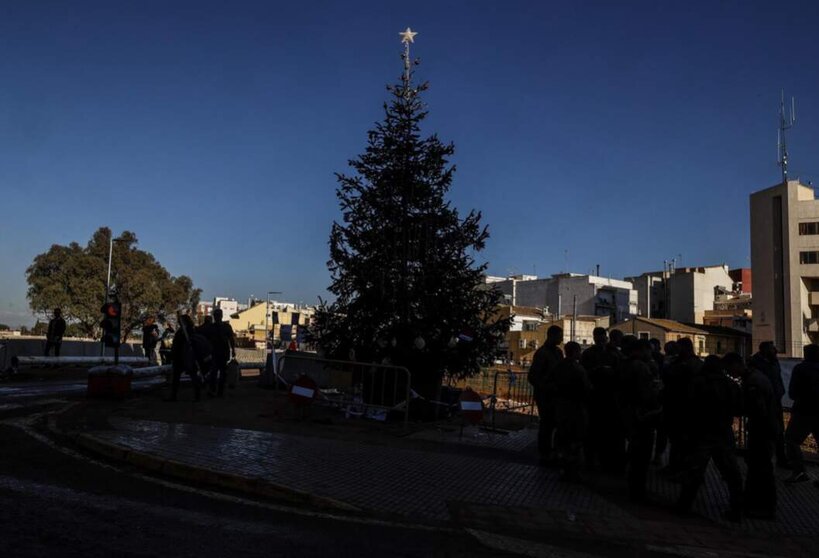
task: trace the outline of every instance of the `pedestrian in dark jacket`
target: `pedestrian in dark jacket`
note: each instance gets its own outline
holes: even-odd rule
[[[563,470],[563,478],[567,480],[578,480],[583,458],[582,449],[588,430],[587,401],[592,388],[585,369],[580,363],[581,347],[577,342],[565,343],[565,358],[556,365],[553,373],[555,386],[555,443],[559,462]]]
[[[224,397],[227,374],[228,362],[235,357],[235,336],[230,324],[222,321],[223,317],[223,312],[221,308],[215,308],[213,312],[213,322],[205,327],[203,332],[212,346],[213,364],[209,381],[209,394]]]
[[[793,402],[790,419],[785,437],[793,473],[785,482],[802,482],[810,480],[805,468],[801,446],[809,434],[813,434],[815,440],[819,440],[819,345],[809,344],[804,347],[804,361],[793,368],[788,393]]]
[[[528,381],[533,386],[534,396],[539,418],[538,447],[541,465],[548,465],[554,462],[552,438],[555,424],[555,388],[553,374],[555,367],[563,358],[563,354],[559,346],[563,340],[563,330],[558,326],[550,326],[547,331],[546,341],[535,353],[528,374]]]
[[[620,368],[620,404],[628,441],[628,469],[627,473],[629,496],[634,501],[641,501],[645,499],[648,467],[651,459],[654,432],[661,411],[656,381],[648,363],[651,359],[651,346],[647,340],[639,340],[631,335],[623,338],[623,352],[626,357]]]
[[[784,431],[784,418],[782,406],[782,399],[785,393],[785,388],[782,376],[780,364],[778,360],[776,347],[772,341],[766,341],[759,344],[759,351],[751,359],[750,366],[762,372],[768,379],[773,389],[774,397],[774,414],[778,417],[775,446],[777,465],[782,468],[790,468],[785,448]]]
[[[776,438],[776,418],[774,414],[774,398],[773,389],[767,377],[761,372],[753,368],[746,367],[742,357],[736,353],[728,353],[722,361],[728,373],[734,378],[741,380],[742,396],[742,415],[747,418],[746,427],[745,460],[747,468],[744,496],[744,512],[749,518],[774,519],[776,507],[776,488],[773,468],[774,446]]]
[[[583,352],[580,362],[587,373],[592,387],[588,407],[589,427],[585,445],[585,458],[587,463],[592,466],[600,465],[603,469],[613,472],[622,472],[625,462],[625,435],[618,403],[619,369],[621,360],[621,353],[617,348],[608,343],[607,333],[604,328],[598,327],[593,330],[594,345]]]
[[[171,364],[171,357],[172,345],[175,331],[170,323],[166,323],[164,331],[163,331],[159,341],[159,353],[162,366],[163,365]]]
[[[159,341],[159,328],[152,316],[148,316],[146,319],[142,328],[142,343],[144,355],[148,358],[151,363],[156,363],[156,347]]]
[[[668,428],[665,413],[663,413],[658,423],[655,438],[654,455],[653,462],[657,465],[662,465],[664,457],[668,448]],[[661,386],[661,401],[667,374],[670,367],[676,359],[678,350],[676,341],[669,341],[663,346],[664,352],[662,362],[659,363],[660,376]]]
[[[174,336],[171,352],[171,357],[173,369],[172,390],[170,400],[176,402],[180,380],[182,373],[187,373],[191,378],[195,391],[195,400],[199,402],[201,395],[201,388],[204,378],[209,372],[212,365],[211,347],[206,338],[195,331],[192,319],[187,315],[180,315],[179,320],[179,327]]]
[[[59,357],[61,348],[62,340],[66,330],[66,322],[62,317],[61,308],[55,308],[53,312],[53,317],[49,322],[46,337],[46,343],[44,353],[45,356],[49,356],[52,346],[54,349],[54,356]]]
[[[682,338],[677,341],[678,355],[665,374],[662,395],[662,400],[664,419],[670,445],[668,465],[665,470],[669,473],[675,474],[681,471],[687,450],[689,439],[686,421],[690,404],[690,387],[691,381],[701,368],[702,362],[695,354],[692,340],[688,338]]]
[[[688,512],[703,481],[708,463],[712,460],[726,483],[729,491],[730,505],[726,517],[733,521],[740,521],[742,514],[742,477],[736,460],[733,427],[734,417],[741,413],[741,392],[739,384],[728,376],[719,357],[712,355],[707,357],[700,371],[690,381],[690,399],[693,403],[687,413],[691,444],[685,459],[681,477],[682,485],[677,505],[678,511]]]

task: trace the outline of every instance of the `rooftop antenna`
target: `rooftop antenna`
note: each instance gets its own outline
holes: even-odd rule
[[[784,90],[782,90],[781,95],[779,117],[780,115],[780,125],[778,131],[778,154],[778,164],[781,168],[783,183],[787,183],[788,177],[788,155],[786,139],[786,131],[792,128],[795,122],[795,101],[792,96],[791,100],[790,115],[786,114]]]

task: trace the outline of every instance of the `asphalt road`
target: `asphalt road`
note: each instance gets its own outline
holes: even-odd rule
[[[144,477],[139,473],[98,462],[59,446],[26,423],[26,417],[0,423],[0,557],[51,556],[118,556],[129,557],[166,556],[183,557],[250,556],[498,556],[503,554],[483,547],[465,533],[414,528],[374,523],[367,520],[339,520],[301,510],[287,510],[265,504]]]

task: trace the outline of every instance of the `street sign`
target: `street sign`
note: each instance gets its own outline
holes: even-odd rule
[[[316,397],[318,392],[318,386],[314,380],[308,376],[302,374],[291,386],[289,397],[292,404],[299,406],[304,406],[312,404]]]
[[[459,403],[462,416],[464,420],[472,424],[477,424],[481,422],[483,418],[483,406],[481,396],[470,388],[467,388],[461,393]]]

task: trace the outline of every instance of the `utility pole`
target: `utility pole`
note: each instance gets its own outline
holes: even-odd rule
[[[120,238],[115,239],[113,236],[113,231],[110,231],[109,238],[109,249],[107,271],[106,287],[104,299],[104,304],[109,303],[112,266],[112,260],[113,244],[115,241],[119,241],[123,240]],[[104,356],[105,350],[105,343],[101,340],[100,351],[100,356]]]
[[[571,341],[576,342],[576,328],[577,306],[577,295],[573,295],[573,305],[571,327]]]
[[[259,385],[263,387],[277,387],[276,372],[276,365],[275,350],[273,347],[273,340],[269,330],[270,302],[270,294],[283,294],[278,291],[267,291],[265,310],[265,345],[266,353],[265,368],[259,379]]]

